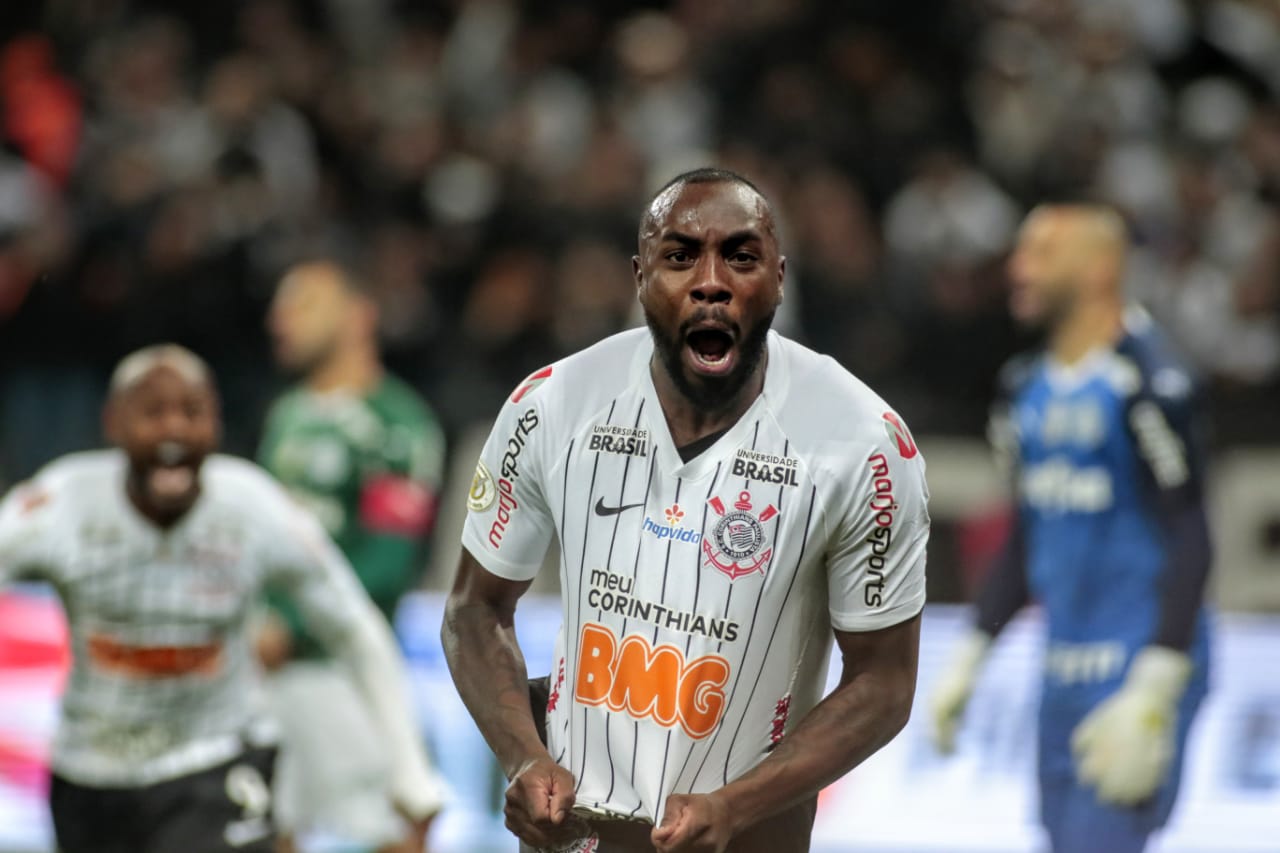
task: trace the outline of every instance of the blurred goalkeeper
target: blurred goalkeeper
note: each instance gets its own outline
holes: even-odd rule
[[[1208,637],[1203,595],[1212,555],[1203,497],[1203,443],[1199,425],[1201,403],[1195,381],[1145,314],[1126,307],[1120,292],[1127,246],[1124,222],[1108,208],[1079,205],[1038,207],[1026,220],[1010,264],[1011,310],[1017,320],[1047,330],[1047,351],[1016,359],[1005,367],[990,429],[991,441],[1015,484],[1018,516],[1010,540],[979,595],[975,623],[930,699],[934,738],[942,752],[952,751],[957,726],[990,643],[1018,610],[1033,599],[1044,606],[1048,627],[1039,733],[1040,814],[1056,853],[1142,851],[1150,834],[1165,823],[1175,801],[1188,732],[1207,685]]]
[[[271,853],[275,845],[270,788],[279,733],[263,701],[251,652],[249,621],[262,587],[287,588],[329,651],[336,656],[393,757],[393,795],[409,814],[426,817],[438,807],[441,791],[414,732],[403,669],[390,631],[323,530],[264,471],[249,462],[215,454],[222,426],[211,374],[199,357],[175,345],[143,348],[122,361],[113,376],[103,421],[114,448],[57,459],[0,502],[0,587],[10,578],[35,577],[52,582],[65,606],[73,656],[53,752],[50,805],[58,849],[66,853]]]
[[[424,545],[432,524],[444,461],[444,436],[432,411],[416,392],[384,370],[378,350],[378,310],[358,273],[334,259],[315,259],[295,265],[285,273],[271,307],[270,326],[279,365],[301,377],[301,382],[275,403],[267,422],[259,461],[317,518],[350,561],[357,576],[386,622],[391,624],[400,598],[417,584],[425,560]],[[421,853],[430,819],[408,819],[396,805],[390,789],[393,756],[348,680],[286,591],[267,600],[275,617],[262,624],[258,640],[259,657],[271,672],[268,695],[284,727],[284,745],[276,785],[276,815],[284,834],[281,851],[294,850],[294,835],[321,831],[376,853]]]

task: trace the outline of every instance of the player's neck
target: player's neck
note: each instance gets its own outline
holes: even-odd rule
[[[651,362],[651,376],[673,442],[676,447],[682,447],[714,433],[732,427],[750,407],[763,390],[767,359],[767,352],[752,375],[735,396],[720,406],[709,407],[692,400],[683,393],[657,359]]]
[[[1106,299],[1080,302],[1069,316],[1054,331],[1050,340],[1050,351],[1054,359],[1064,365],[1073,365],[1098,348],[1113,345],[1123,334],[1123,304],[1118,300]]]
[[[308,374],[305,383],[309,390],[319,393],[341,391],[362,395],[376,387],[383,377],[383,367],[373,347],[362,346],[349,349],[335,351],[331,357]]]

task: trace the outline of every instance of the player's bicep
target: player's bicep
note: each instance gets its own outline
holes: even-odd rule
[[[929,522],[923,458],[917,452],[905,459],[896,449],[884,448],[873,451],[860,467],[852,483],[853,495],[840,519],[832,549],[828,553],[828,592],[831,623],[837,630],[858,632],[880,629],[905,621],[920,612],[925,600],[925,572]]]
[[[37,480],[17,484],[0,502],[0,585],[19,577],[44,574],[51,569],[52,557],[50,550],[48,531],[54,511],[52,492]]]
[[[508,403],[503,409],[478,459],[467,501],[468,512],[462,535],[463,544],[479,563],[495,575],[514,581],[531,581],[540,567],[554,532],[554,522],[542,485],[549,436],[540,410],[529,403]]]
[[[515,610],[518,599],[527,591],[531,584],[531,580],[513,580],[494,574],[487,569],[464,547],[461,554],[458,568],[449,597],[451,609],[471,607],[485,607],[498,614],[500,618],[509,622]]]
[[[861,676],[870,675],[891,684],[898,685],[908,691],[908,699],[914,691],[917,671],[921,615],[918,613],[900,622],[877,630],[855,632],[835,630],[835,638],[842,657],[841,685]]]
[[[373,606],[349,563],[315,518],[300,507],[291,507],[272,538],[266,560],[269,570],[268,585],[276,594],[286,596],[296,607],[306,627],[328,646],[338,645],[361,617]]]

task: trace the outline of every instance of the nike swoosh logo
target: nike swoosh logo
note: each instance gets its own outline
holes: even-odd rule
[[[642,507],[644,503],[638,503],[613,507],[605,506],[602,496],[595,505],[594,510],[597,515],[606,517],[618,514],[626,510],[638,507]]]

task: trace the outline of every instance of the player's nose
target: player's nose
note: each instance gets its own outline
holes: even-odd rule
[[[695,303],[729,303],[732,299],[732,289],[728,283],[727,271],[723,259],[709,252],[701,258],[697,268],[693,286],[690,291],[690,297]]]

